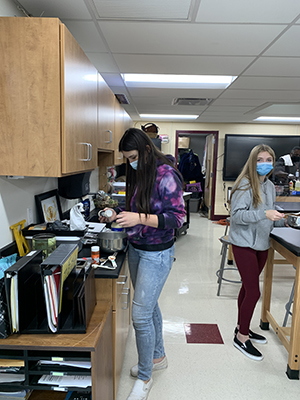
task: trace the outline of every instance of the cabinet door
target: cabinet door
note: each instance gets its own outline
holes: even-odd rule
[[[0,74],[0,138],[1,142],[0,151],[0,175],[45,176],[61,176],[60,91],[60,71],[59,20],[51,18],[18,18],[1,17],[0,22],[0,45],[1,51]]]
[[[115,135],[114,128],[114,114],[115,96],[111,90],[103,79],[99,73],[98,76],[98,122],[97,139],[98,149],[109,150],[114,150],[115,143],[114,136]]]
[[[124,112],[124,131],[125,131],[130,128],[133,127],[133,122],[131,118],[125,110]]]
[[[117,300],[116,308],[113,314],[113,325],[115,338],[114,339],[114,373],[115,371],[114,387],[115,399],[116,397],[119,383],[125,352],[126,344],[130,322],[131,297],[130,290],[130,280],[128,264],[126,260],[122,269],[120,273],[119,278],[116,283],[117,287],[117,291],[116,302]]]
[[[122,153],[118,151],[119,142],[125,131],[124,128],[124,114],[125,112],[123,108],[120,104],[116,98],[115,100],[114,114],[115,116],[115,138],[116,142],[115,143],[114,160],[114,164],[117,165],[121,164],[126,161],[125,160]]]
[[[96,141],[97,129],[97,70],[89,60],[81,48],[64,25],[61,25],[61,39],[62,49],[61,54],[62,62],[61,66],[62,96],[63,101],[62,108],[62,173],[72,173],[95,169],[97,165],[97,145]]]

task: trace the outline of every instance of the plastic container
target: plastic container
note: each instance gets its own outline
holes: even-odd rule
[[[100,247],[98,246],[92,246],[91,249],[91,253],[92,263],[95,264],[99,264],[100,254]]]
[[[296,180],[295,185],[295,190],[298,195],[300,192],[300,181],[298,180]]]
[[[103,210],[99,211],[98,216],[100,217],[104,217],[108,218],[112,217],[113,213],[113,211],[109,209],[107,210]]]
[[[123,227],[115,222],[114,221],[111,225],[111,231],[121,232],[125,229]]]

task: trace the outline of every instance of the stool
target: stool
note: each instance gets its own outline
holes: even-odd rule
[[[283,323],[283,327],[285,327],[287,323],[288,317],[288,316],[293,314],[292,313],[290,310],[293,302],[294,294],[295,285],[295,281],[294,281],[290,295],[289,299],[285,306],[286,311]],[[294,266],[292,267],[295,269],[297,269]]]
[[[221,259],[220,268],[216,271],[218,285],[217,296],[221,295],[220,294],[221,285],[223,280],[232,283],[241,283],[241,280],[237,281],[235,280],[231,280],[223,277],[224,271],[229,270],[239,271],[236,267],[225,267],[226,258],[228,249],[231,251],[231,243],[229,240],[227,235],[223,235],[219,240],[220,240],[222,244],[221,253]]]
[[[225,237],[228,233],[228,231],[230,224],[230,217],[227,217],[226,219],[226,223],[224,235]],[[222,256],[223,245],[222,245],[220,253]]]

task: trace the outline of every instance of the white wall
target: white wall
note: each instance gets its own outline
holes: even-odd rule
[[[0,16],[24,16],[24,14],[20,11],[17,9],[17,5],[15,4],[13,0],[1,0],[0,5]]]
[[[227,215],[227,211],[224,205],[224,198],[227,199],[227,187],[231,187],[233,182],[225,182],[225,188],[224,190],[222,175],[223,165],[224,143],[225,134],[266,135],[300,135],[300,130],[299,125],[291,125],[257,124],[225,124],[203,123],[172,122],[150,121],[157,125],[160,128],[159,133],[169,135],[170,141],[168,144],[162,144],[162,151],[166,154],[170,154],[175,155],[176,134],[176,130],[218,131],[219,134],[217,169],[216,186],[215,209],[215,215]],[[140,129],[141,123],[139,122],[135,122],[135,127]]]

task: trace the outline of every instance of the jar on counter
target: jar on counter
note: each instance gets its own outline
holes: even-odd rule
[[[92,246],[91,248],[91,252],[92,264],[99,264],[100,254],[100,247],[98,246]]]

